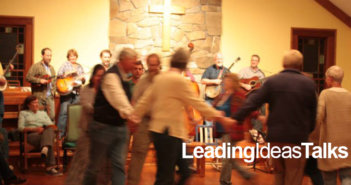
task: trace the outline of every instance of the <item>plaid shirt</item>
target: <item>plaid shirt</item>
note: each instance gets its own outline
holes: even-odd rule
[[[57,75],[58,76],[63,76],[67,74],[68,73],[72,72],[76,72],[78,76],[83,76],[85,74],[83,68],[80,64],[77,63],[77,68],[75,68],[71,62],[67,61],[59,68]]]

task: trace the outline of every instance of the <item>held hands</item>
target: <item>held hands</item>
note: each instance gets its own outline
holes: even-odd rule
[[[223,82],[222,81],[221,79],[214,79],[213,82],[214,84],[219,85]]]
[[[140,123],[141,122],[141,118],[140,117],[133,114],[129,115],[127,119],[132,122],[136,123]]]
[[[135,133],[138,127],[138,125],[137,124],[133,122],[128,120],[127,123],[127,125],[130,131],[130,133]]]
[[[141,118],[140,117],[133,114],[129,115],[127,119],[128,119],[127,124],[128,127],[131,133],[133,133],[137,130],[138,126],[139,125],[137,124],[141,122]]]
[[[252,89],[251,85],[247,84],[243,84],[245,83],[241,84],[241,85],[245,90],[250,91]]]

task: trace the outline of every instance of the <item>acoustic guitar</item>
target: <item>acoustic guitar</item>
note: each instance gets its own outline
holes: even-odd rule
[[[75,73],[71,73],[71,74],[66,75],[66,77],[57,78],[56,83],[56,87],[58,92],[62,95],[66,95],[70,94],[73,90],[83,85],[83,81],[81,80],[85,77],[84,76],[80,76]]]
[[[221,93],[222,87],[219,83],[219,85],[213,84],[211,85],[206,85],[205,90],[205,95],[210,98],[214,99],[215,98]],[[230,66],[228,69],[229,72],[230,70],[234,65],[236,63],[240,61],[240,57],[238,57]],[[220,74],[218,78],[218,79],[221,78],[222,74]]]
[[[268,77],[260,79],[259,78],[258,76],[254,76],[254,77],[246,79],[241,79],[240,82],[246,84],[250,85],[251,86],[251,90],[249,92],[253,90],[258,89],[260,86],[261,88],[262,82]],[[246,90],[245,88],[244,90]]]

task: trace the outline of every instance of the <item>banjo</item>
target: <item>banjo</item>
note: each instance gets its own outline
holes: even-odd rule
[[[10,69],[10,65],[12,65],[12,64],[19,53],[19,50],[21,46],[21,44],[17,44],[19,45],[16,45],[16,51],[14,55],[9,62],[4,71],[3,74],[0,75],[0,79],[4,79],[5,80],[5,84],[4,85],[0,85],[0,91],[4,91],[7,88],[8,84],[7,79],[6,81],[5,74],[7,74],[8,73]]]
[[[213,84],[214,85],[206,85],[205,90],[205,95],[210,98],[215,98],[221,93],[222,87],[221,85],[217,85]],[[230,66],[228,69],[229,72],[230,70],[234,65],[236,63],[240,61],[240,57],[238,57]],[[222,72],[221,70],[220,74],[219,74],[217,79],[221,78],[222,76]]]

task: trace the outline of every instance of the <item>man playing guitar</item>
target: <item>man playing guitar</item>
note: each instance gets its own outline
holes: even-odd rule
[[[255,89],[258,88],[261,82],[259,82],[265,78],[265,74],[258,67],[259,61],[260,63],[260,57],[255,54],[251,56],[251,61],[249,66],[240,70],[238,74],[239,74],[239,77],[241,80],[240,86],[246,90],[246,91],[250,91],[250,92]],[[257,119],[253,118],[251,119],[251,123],[253,126],[253,128],[259,131],[262,131],[263,127],[263,125],[261,121]],[[260,114],[263,115],[265,114],[265,106],[262,106],[259,110]],[[254,84],[249,84],[250,81],[254,81],[254,80],[257,80],[259,81],[253,85]]]
[[[258,65],[260,61],[260,57],[257,55],[255,54],[251,56],[251,61],[250,66],[247,67],[240,70],[239,73],[239,78],[242,79],[250,79],[254,77],[258,77],[259,80],[261,80],[265,78],[265,74],[258,68]],[[245,90],[250,91],[252,88],[253,87],[249,84],[243,83],[240,84]]]
[[[55,120],[55,106],[54,99],[56,91],[56,86],[55,71],[52,65],[50,65],[51,60],[52,56],[52,52],[50,48],[44,48],[41,50],[42,60],[38,62],[31,66],[26,76],[26,80],[31,83],[32,93],[34,95],[39,99],[39,105],[43,107],[48,113],[50,119]]]

